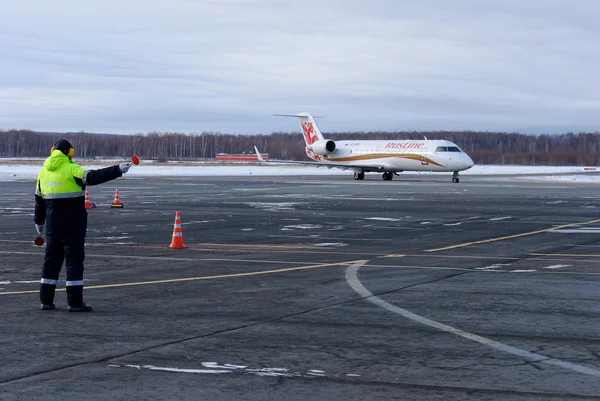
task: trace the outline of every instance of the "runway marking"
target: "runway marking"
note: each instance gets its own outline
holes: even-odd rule
[[[501,264],[503,263],[496,263],[498,264],[494,264],[483,267],[476,267],[475,270],[482,271],[493,271],[491,270],[499,271],[497,270],[503,268],[503,266],[508,266],[512,264],[510,263]]]
[[[313,245],[303,245],[285,244],[281,245],[273,244],[237,244],[215,243],[199,243],[194,245],[202,246],[223,247],[231,247],[249,249],[254,249],[258,248],[263,249],[322,249],[322,247],[318,247]]]
[[[399,268],[406,269],[429,270],[445,270],[462,271],[476,273],[486,273],[507,274],[525,271],[513,270],[500,270],[491,266],[480,268],[463,268],[444,266],[428,266],[406,265],[387,265],[367,264],[364,266],[383,268]],[[600,272],[584,272],[562,271],[550,270],[546,271],[538,271],[535,273],[542,275],[557,275],[580,276],[599,276]],[[534,272],[536,270],[530,270],[530,272]]]
[[[546,269],[557,269],[566,267],[570,267],[572,265],[568,265],[558,264],[557,265],[545,266],[541,268]]]
[[[550,256],[569,257],[600,257],[600,254],[558,254],[560,253],[553,254],[533,253],[529,253],[529,255],[534,256],[544,256],[548,257]]]
[[[90,286],[86,286],[84,290],[113,288],[146,285],[170,283],[207,280],[215,279],[262,275],[296,271],[343,265],[353,264],[359,262],[367,262],[366,261],[359,261],[351,261],[332,263],[312,265],[286,268],[262,271],[258,271],[242,273],[237,273],[221,275],[205,276],[170,279],[139,282],[135,282]],[[0,292],[0,295],[21,295],[25,294],[38,293],[40,290],[28,290],[26,291]],[[61,289],[57,288],[56,291],[63,291],[67,290],[63,288]]]
[[[382,253],[364,252],[345,252],[337,251],[332,246],[331,248],[311,245],[298,246],[288,245],[272,245],[258,244],[254,245],[242,244],[191,244],[186,242],[187,247],[185,251],[220,251],[226,248],[233,248],[226,250],[232,252],[247,252],[250,250],[256,253],[264,252],[269,253],[275,252],[280,253],[303,253],[308,249],[315,251],[319,254],[342,255],[378,256]],[[139,245],[131,243],[126,244],[122,243],[86,243],[85,247],[105,247],[122,248],[126,246],[128,248],[143,249],[166,250],[169,246],[149,245]],[[0,243],[4,242],[17,243],[33,244],[33,241],[21,240],[0,240]],[[205,246],[195,248],[195,246]],[[8,253],[16,253],[14,252],[5,252]]]
[[[216,243],[198,243],[193,245],[201,246],[222,247],[231,247],[247,249],[249,248],[254,249],[258,248],[263,249],[323,249],[320,247],[308,244],[304,245],[284,244],[280,245],[276,244],[238,244]],[[129,246],[133,246],[143,248],[157,248],[164,249],[169,247],[167,246],[162,247],[150,245],[144,245],[126,244]],[[99,243],[89,243],[85,246],[99,246],[122,245],[124,244],[104,243],[106,244]],[[33,241],[21,240],[0,240],[0,242],[21,243],[33,243]],[[319,237],[314,239],[320,239]]]
[[[313,239],[328,240],[358,241],[362,242],[367,241],[375,241],[379,242],[386,241],[391,241],[394,239],[388,238],[384,239],[370,238],[363,238],[341,237],[336,237],[320,236],[323,234],[301,236],[297,235],[284,235],[286,234],[272,235],[272,234],[267,237],[283,238],[281,237],[288,238]]]
[[[96,254],[86,253],[86,258],[98,257],[131,259],[136,260],[154,260],[177,261],[222,261],[258,263],[281,263],[296,264],[304,262],[270,261],[262,259],[257,260],[247,259],[223,258],[186,258],[162,256],[142,256],[122,255]],[[428,258],[442,258],[446,259],[450,258],[459,259],[475,259],[479,260],[490,259],[496,260],[500,259],[509,261],[514,260],[519,261],[523,258],[517,257],[495,256],[446,255],[422,254],[392,254],[386,255],[371,253],[333,252],[324,252],[322,251],[317,254],[325,254],[348,255],[373,256],[379,258],[399,258],[403,257]],[[563,259],[551,257],[553,255],[563,255],[561,254],[535,254],[531,253],[528,255],[537,256],[549,256],[545,258],[541,257],[534,257],[527,260],[533,261],[574,262],[600,263],[600,259]],[[5,251],[0,251],[0,254],[23,255],[34,255],[43,256],[45,252]],[[600,257],[600,254],[592,255],[563,254],[569,256],[573,256]],[[583,274],[583,273],[573,272],[571,274]],[[600,273],[585,273],[593,275]],[[277,251],[280,253],[289,253],[282,251]],[[109,247],[109,245],[101,245],[105,247]],[[187,250],[198,250],[192,248]],[[160,249],[166,249],[162,246]]]
[[[579,228],[581,229],[572,229],[560,230],[554,231],[555,233],[572,234],[596,234],[600,233],[600,229],[595,228],[597,229]]]
[[[194,262],[207,261],[243,262],[244,263],[260,263],[283,264],[293,264],[310,263],[308,262],[300,262],[282,261],[258,259],[257,260],[249,259],[221,258],[185,258],[173,257],[151,256],[114,255],[108,254],[94,254],[86,253],[86,258],[95,258],[93,257],[102,258],[127,259],[138,260],[151,260],[174,261],[181,261],[185,262],[190,261]],[[44,252],[4,251],[0,251],[1,254],[39,255],[43,256]]]
[[[487,259],[512,261],[510,260],[520,261],[524,258],[519,257],[499,256],[462,255],[420,254],[402,254],[401,256],[394,254],[387,255],[374,255],[378,258],[412,257],[423,258],[464,259],[472,259],[483,260]],[[600,263],[600,259],[593,259],[589,260],[583,259],[561,259],[549,257],[548,258],[536,257],[527,260],[538,261],[550,261],[555,262],[559,261],[570,262],[579,262]],[[361,255],[369,256],[370,254],[365,253]],[[593,255],[599,257],[600,255]],[[535,255],[530,253],[529,255]],[[545,253],[540,255],[546,255]]]
[[[593,376],[600,377],[600,370],[599,370],[534,353],[514,347],[474,334],[431,320],[391,304],[374,295],[366,289],[358,279],[357,274],[359,268],[367,263],[367,261],[356,261],[346,269],[346,279],[351,288],[363,298],[377,306],[421,324],[474,341],[492,349],[517,356],[534,363],[543,363],[560,367],[577,372]]]
[[[568,227],[575,227],[573,226],[592,224],[600,222],[600,220],[593,220],[588,222],[576,223],[568,224],[535,231],[506,236],[495,238],[493,238],[466,243],[438,248],[426,250],[423,252],[435,252],[459,248],[474,245],[499,241],[504,240],[511,239],[543,233],[552,231],[557,230]]]

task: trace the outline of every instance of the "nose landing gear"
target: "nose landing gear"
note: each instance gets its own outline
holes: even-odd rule
[[[458,175],[459,173],[458,171],[454,171],[452,181],[454,183],[458,183],[459,181]]]

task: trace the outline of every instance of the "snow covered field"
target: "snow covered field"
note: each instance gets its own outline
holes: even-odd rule
[[[174,176],[283,176],[306,175],[346,175],[351,176],[352,172],[334,168],[282,165],[225,165],[221,166],[209,165],[155,165],[142,163],[138,166],[133,166],[127,176],[131,177]],[[514,175],[516,179],[546,180],[561,181],[600,183],[600,175],[594,174],[596,167],[524,166],[509,166],[477,165],[470,169],[462,172],[460,176],[493,175]],[[0,164],[0,181],[7,181],[35,179],[43,161],[33,164],[21,162],[14,160],[4,160],[4,164]],[[91,169],[105,167],[117,163],[117,161],[107,161],[102,164],[84,166]],[[421,172],[420,175],[451,175],[451,173],[437,173]],[[405,174],[417,174],[412,171]],[[597,171],[600,172],[600,166]]]

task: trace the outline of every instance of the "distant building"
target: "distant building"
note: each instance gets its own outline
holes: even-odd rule
[[[258,162],[258,158],[256,154],[231,154],[220,153],[216,154],[216,161],[230,161],[251,162]],[[261,153],[262,159],[266,160],[270,159],[268,153]]]

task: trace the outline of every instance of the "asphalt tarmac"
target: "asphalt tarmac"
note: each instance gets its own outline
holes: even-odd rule
[[[600,186],[591,184],[519,181],[513,177],[465,177],[456,185],[446,176],[403,175],[388,183],[375,174],[356,182],[349,176],[289,177],[125,178],[88,189],[97,207],[89,211],[84,297],[94,308],[93,313],[68,313],[62,268],[54,311],[40,311],[38,293],[44,247],[33,246],[33,182],[1,182],[0,206],[0,400],[558,400],[600,400]],[[185,249],[170,249],[176,211],[180,212]],[[110,208],[117,184],[124,209]]]

